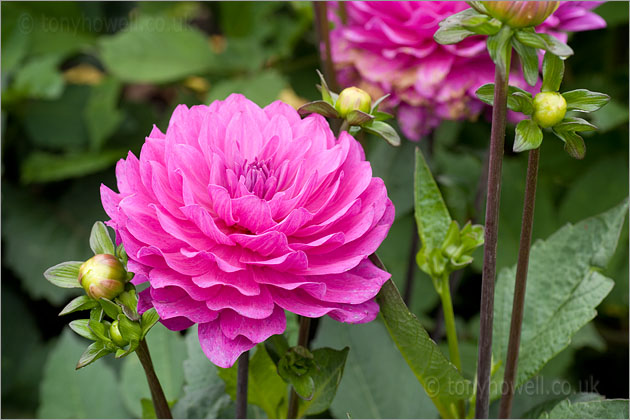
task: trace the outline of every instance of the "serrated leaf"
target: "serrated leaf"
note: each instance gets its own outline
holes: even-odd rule
[[[624,399],[578,402],[573,403],[567,399],[558,404],[548,412],[543,413],[539,418],[550,419],[548,418],[557,419],[625,419],[630,417],[629,406],[629,401]]]
[[[380,312],[387,328],[397,347],[420,382],[443,418],[458,418],[464,413],[458,412],[458,407],[463,407],[464,401],[468,399],[472,393],[472,385],[469,381],[462,377],[460,373],[446,358],[418,320],[406,307],[395,285],[390,279],[383,286],[376,299],[380,307]]]
[[[105,313],[111,318],[115,320],[121,312],[122,311],[121,307],[117,305],[113,302],[112,301],[105,298],[100,298],[99,302]]]
[[[93,224],[89,240],[90,247],[95,254],[108,254],[115,255],[115,247],[108,232],[107,228],[103,222],[98,221]]]
[[[61,316],[69,314],[78,311],[91,309],[97,306],[98,304],[96,301],[85,295],[80,295],[82,296],[77,297],[67,304],[58,315]]]
[[[159,316],[155,308],[151,308],[143,313],[141,317],[141,324],[142,330],[141,335],[141,339],[143,339],[151,328],[159,321]]]
[[[435,180],[420,149],[416,146],[415,155],[415,166],[414,185],[415,217],[419,236],[422,242],[422,248],[430,250],[440,248],[449,229],[452,220],[443,198]]]
[[[593,112],[599,109],[605,105],[610,101],[610,96],[598,92],[594,92],[584,89],[578,89],[563,93],[562,95],[565,99],[567,103],[567,111]]]
[[[83,262],[77,261],[67,261],[69,262],[64,262],[51,267],[44,272],[44,277],[50,282],[59,287],[66,288],[82,288],[78,280],[79,269]]]
[[[537,241],[531,248],[517,378],[515,385],[519,386],[535,375],[548,361],[569,345],[572,336],[597,315],[595,309],[611,289],[614,282],[600,273],[607,265],[614,253],[628,209],[627,200],[603,214],[585,220],[575,225],[568,224],[545,240]],[[493,354],[495,362],[505,361],[509,335],[516,267],[500,270],[496,284],[493,335]],[[493,398],[500,397],[504,366],[504,362],[493,377]]]
[[[543,139],[543,133],[539,126],[530,119],[520,121],[517,126],[516,129],[515,139],[513,147],[513,151],[517,153],[538,148],[541,144]]]
[[[365,123],[374,119],[374,116],[358,110],[350,111],[346,117],[347,122],[351,125],[361,125]]]
[[[325,117],[330,118],[339,118],[339,115],[335,108],[329,103],[322,100],[318,100],[303,105],[298,109],[298,113],[303,116],[313,113],[319,114]]]
[[[553,129],[554,134],[558,137],[565,143],[564,146],[565,151],[572,157],[576,159],[583,159],[585,155],[586,151],[586,147],[583,138],[579,135],[574,132],[570,131],[560,131],[555,129],[555,126]]]
[[[554,126],[554,130],[559,131],[572,131],[576,132],[589,131],[593,131],[598,130],[596,126],[581,118],[573,117],[566,117],[559,123]]]
[[[491,58],[500,71],[505,75],[510,66],[512,48],[511,47],[511,40],[513,33],[513,29],[508,25],[503,25],[497,34],[489,36],[487,40],[487,49]]]
[[[565,58],[573,55],[573,50],[566,44],[551,35],[532,32],[523,30],[518,30],[515,34],[516,39],[523,44],[530,47],[546,50],[560,57]]]
[[[350,349],[347,347],[341,350],[336,350],[329,348],[323,348],[317,349],[312,352],[317,369],[312,372],[310,376],[314,384],[312,394],[310,400],[299,400],[298,418],[302,418],[306,415],[313,415],[321,413],[328,409],[333,401],[342,378],[347,357]]]
[[[69,326],[74,332],[83,337],[96,342],[99,338],[92,331],[88,326],[89,319],[77,319],[79,320],[74,320],[69,323]]]
[[[520,58],[524,78],[529,85],[534,86],[537,84],[539,73],[539,63],[536,49],[523,44],[514,37],[513,37],[511,41],[514,48]]]
[[[374,134],[384,139],[391,145],[395,147],[400,146],[400,138],[398,134],[395,129],[385,122],[372,120],[360,127],[366,131],[372,134]]]
[[[288,387],[284,380],[278,375],[276,366],[269,356],[264,346],[259,344],[249,363],[248,390],[248,403],[256,405],[262,408],[269,418],[282,418],[286,416],[288,405]],[[218,368],[218,375],[222,378],[225,383],[225,391],[234,401],[236,394],[237,363],[229,369]]]
[[[546,51],[543,61],[543,81],[541,91],[546,92],[557,92],[559,89],[563,79],[564,73],[564,61],[552,53]]]
[[[88,347],[81,356],[78,361],[76,367],[77,370],[82,368],[92,363],[98,359],[112,352],[106,348],[102,342],[96,342],[89,345]]]

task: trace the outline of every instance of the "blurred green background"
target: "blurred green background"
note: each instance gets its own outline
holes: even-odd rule
[[[99,184],[115,187],[114,164],[130,150],[137,153],[154,123],[163,130],[175,105],[207,103],[239,91],[262,106],[279,98],[297,107],[318,97],[315,70],[320,67],[310,2],[158,2],[54,2],[2,2],[2,417],[138,417],[147,415],[148,390],[135,360],[113,361],[110,357],[76,374],[72,368],[86,344],[64,327],[73,317],[57,318],[57,313],[77,291],[56,288],[43,279],[43,270],[61,261],[86,259],[90,254],[88,238],[92,222],[107,218],[100,205]],[[583,162],[569,158],[553,135],[543,142],[534,237],[545,238],[567,222],[575,222],[609,209],[628,195],[628,2],[610,2],[596,9],[608,22],[608,29],[577,34],[568,40],[576,55],[568,60],[563,90],[582,88],[608,93],[613,101],[591,117],[600,130],[586,137],[587,154]],[[349,330],[346,325],[321,321],[316,342],[341,348],[347,344],[361,350],[351,351],[345,377],[328,416],[377,417],[432,417],[437,414],[411,375],[379,322]],[[598,309],[599,316],[579,333],[572,344],[540,373],[545,378],[565,380],[573,390],[584,390],[584,380],[593,379],[595,390],[609,398],[628,397],[628,223],[607,276],[616,280],[615,288]],[[422,139],[421,147],[432,154],[430,162],[452,213],[460,223],[483,214],[475,199],[489,134],[489,124],[482,120],[475,122],[444,122],[430,139]],[[397,150],[376,139],[366,138],[364,143],[376,175],[383,177],[396,207],[397,219],[379,253],[404,291],[413,232],[412,203],[413,143],[406,141]],[[513,128],[509,128],[504,166],[498,268],[516,263],[527,156],[512,154]],[[190,399],[191,379],[183,368],[197,355],[195,339],[156,329],[151,346],[170,401]],[[475,370],[481,259],[455,280],[454,301],[466,375],[471,378]],[[430,280],[416,268],[409,303],[436,340],[441,340],[440,306]],[[203,384],[220,407],[228,406],[220,382]],[[197,411],[176,410],[176,415],[191,417],[215,416],[226,412],[215,407]],[[542,395],[533,399],[516,399],[514,415],[521,415],[535,403],[551,397]],[[357,371],[367,386],[357,388]],[[375,403],[366,408],[367,398]]]

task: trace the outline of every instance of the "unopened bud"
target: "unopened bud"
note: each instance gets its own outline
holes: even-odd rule
[[[565,98],[560,94],[556,92],[540,92],[535,97],[533,101],[534,112],[533,115],[533,121],[541,127],[546,128],[554,126],[563,120],[566,114],[567,104]]]
[[[120,321],[117,320],[113,321],[110,327],[110,336],[113,342],[120,347],[123,347],[130,343],[129,342],[128,340],[125,340],[120,331],[119,326],[119,322]]]
[[[559,6],[560,1],[483,1],[483,5],[489,15],[514,28],[520,28],[534,26],[538,25],[545,21]]]
[[[371,98],[369,94],[363,90],[355,87],[350,87],[343,90],[340,94],[335,104],[335,108],[339,113],[342,118],[344,118],[352,111],[356,110],[369,113],[371,108]]]
[[[83,263],[79,269],[79,273],[78,280],[88,296],[97,300],[101,298],[112,299],[119,295],[124,289],[127,277],[127,274],[121,262],[115,256],[108,254],[98,254]]]

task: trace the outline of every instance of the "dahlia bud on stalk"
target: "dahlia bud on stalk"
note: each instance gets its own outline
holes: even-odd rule
[[[127,273],[122,264],[115,256],[108,254],[97,254],[82,264],[79,270],[78,280],[88,296],[93,299],[107,298],[111,300],[123,292],[127,278]]]
[[[335,104],[335,108],[339,113],[342,118],[344,118],[352,111],[358,110],[365,113],[369,113],[371,108],[371,98],[369,94],[363,90],[356,87],[350,87],[343,90],[340,94]]]
[[[114,320],[111,325],[109,330],[110,336],[113,342],[120,347],[123,347],[129,344],[129,340],[125,339],[120,331],[119,326],[119,322],[118,320]]]
[[[534,97],[533,104],[534,111],[533,116],[533,120],[541,127],[546,128],[554,126],[564,119],[567,108],[567,104],[565,99],[559,92],[540,92]]]
[[[560,3],[559,1],[483,1],[482,3],[485,13],[514,28],[521,28],[539,25],[547,19],[558,7]]]

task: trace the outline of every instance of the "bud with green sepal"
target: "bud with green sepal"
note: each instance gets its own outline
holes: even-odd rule
[[[520,28],[536,26],[545,21],[559,6],[560,1],[482,1],[480,2],[475,2],[477,7],[481,4],[485,13],[514,28]]]
[[[106,254],[97,254],[82,264],[79,270],[78,280],[88,296],[93,299],[98,299],[102,298],[113,299],[124,291],[127,280],[127,273],[122,264],[114,255]]]
[[[331,91],[321,73],[318,71],[321,83],[318,87],[322,95],[322,99],[305,104],[298,109],[299,115],[305,115],[316,113],[328,118],[343,119],[341,131],[348,131],[351,135],[355,135],[362,130],[381,137],[394,146],[400,146],[400,138],[395,129],[383,121],[393,118],[391,114],[377,110],[379,106],[390,94],[380,98],[373,103],[369,94],[358,87],[348,87],[338,94]]]
[[[280,377],[288,383],[292,385],[298,395],[305,400],[309,400],[313,398],[314,382],[311,374],[316,368],[313,355],[309,350],[302,346],[295,346],[286,351],[277,363],[277,371]]]

